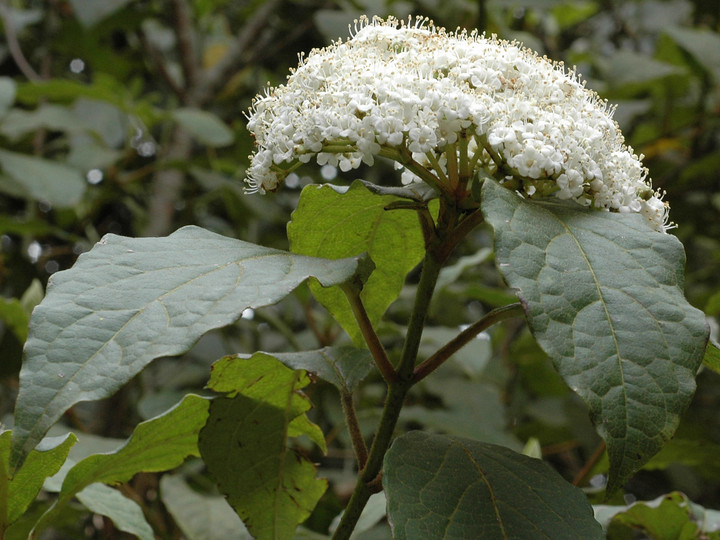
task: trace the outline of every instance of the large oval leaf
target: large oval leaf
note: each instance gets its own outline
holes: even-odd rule
[[[16,467],[64,411],[77,402],[108,397],[155,358],[182,354],[205,332],[233,323],[248,306],[254,308],[276,303],[311,275],[326,286],[342,283],[354,275],[360,259],[352,258],[333,261],[296,255],[224,237],[196,227],[186,227],[165,238],[130,238],[108,235],[89,252],[80,256],[74,268],[53,275],[45,298],[32,315],[21,375],[13,443],[12,462]]]
[[[594,422],[607,445],[610,461],[609,493],[617,488],[660,449],[663,443],[672,436],[695,388],[694,378],[703,356],[708,334],[703,314],[691,306],[682,295],[684,252],[676,237],[651,230],[641,215],[615,214],[584,209],[574,204],[529,201],[489,180],[483,186],[483,212],[495,231],[496,260],[503,275],[523,303],[535,337],[571,388],[587,402]]]
[[[398,438],[385,456],[383,483],[388,501],[388,513],[395,540],[476,538],[485,540],[506,539],[599,539],[603,537],[601,525],[595,521],[591,507],[582,491],[569,484],[542,461],[519,454],[503,447],[462,438],[414,431]]]

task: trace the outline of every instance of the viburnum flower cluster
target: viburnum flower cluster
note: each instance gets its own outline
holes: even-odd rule
[[[409,22],[364,18],[356,22],[352,39],[312,51],[289,76],[286,85],[268,89],[254,100],[247,122],[257,144],[247,174],[248,191],[274,191],[289,172],[315,158],[320,166],[328,163],[347,171],[375,161],[376,155],[392,159],[403,169],[402,182],[425,181],[441,192],[462,195],[473,180],[491,176],[526,197],[557,197],[600,209],[642,213],[658,232],[668,229],[668,206],[653,188],[639,157],[626,144],[613,115],[614,109],[583,85],[575,73],[514,43],[462,31],[449,33],[421,17]]]

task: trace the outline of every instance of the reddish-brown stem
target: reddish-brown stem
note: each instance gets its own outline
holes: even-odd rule
[[[378,368],[386,382],[390,383],[396,380],[397,374],[394,368],[390,362],[386,352],[377,335],[370,321],[361,299],[359,288],[352,284],[347,284],[341,287],[347,298],[364,339],[369,349]]]
[[[606,447],[605,442],[601,441],[593,453],[579,472],[575,476],[572,483],[576,486],[581,486],[585,481],[590,472],[600,459],[605,451]]]
[[[466,236],[477,226],[483,221],[484,217],[480,209],[478,209],[462,218],[456,226],[447,240],[442,247],[442,251],[439,255],[441,260],[445,260],[455,249]]]
[[[498,322],[510,318],[520,316],[524,313],[522,306],[518,303],[514,303],[491,311],[474,324],[470,326],[459,334],[434,354],[419,365],[414,371],[414,382],[420,381],[435,370],[451,356],[477,336],[481,332]]]
[[[351,440],[355,454],[359,470],[363,469],[367,463],[368,451],[360,429],[354,405],[353,396],[349,390],[340,391],[343,410],[346,420]]]

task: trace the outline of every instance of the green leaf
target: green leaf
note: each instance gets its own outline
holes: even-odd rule
[[[710,316],[720,316],[720,290],[710,296],[710,298],[708,299],[704,308],[705,313]]]
[[[6,176],[0,183],[0,190],[11,195],[46,201],[58,207],[69,207],[75,205],[80,199],[84,193],[86,182],[78,170],[58,162],[4,150],[0,150],[0,169]]]
[[[708,368],[717,373],[720,374],[720,349],[712,343],[710,342],[707,346],[703,359],[703,365]]]
[[[40,303],[44,297],[44,292],[42,283],[36,277],[24,292],[20,300],[21,305],[25,312],[29,317],[36,305]]]
[[[122,102],[122,98],[118,92],[121,88],[111,89],[105,84],[99,84],[95,83],[91,85],[72,80],[55,78],[47,80],[26,82],[18,85],[17,100],[22,103],[29,105],[42,103],[46,100],[66,102],[72,102],[81,97],[87,97],[106,101],[119,106]]]
[[[101,2],[94,0],[70,0],[73,12],[84,27],[91,27],[110,15],[123,8],[130,0],[104,0]]]
[[[95,168],[102,169],[107,169],[124,156],[123,151],[110,149],[97,142],[97,138],[86,133],[77,133],[70,137],[70,151],[68,152],[67,159],[68,164],[87,170]]]
[[[180,108],[172,111],[172,117],[201,143],[213,147],[220,147],[232,144],[234,140],[234,132],[216,116],[208,112],[197,109],[187,108]]]
[[[16,92],[16,84],[12,78],[3,76],[4,77],[0,77],[0,116],[4,115],[12,105],[14,103]]]
[[[516,538],[528,539],[541,538],[590,540],[603,538],[602,529],[594,519],[592,510],[582,491],[569,484],[542,461],[516,453],[506,448],[462,438],[413,431],[396,439],[385,457],[383,483],[388,501],[388,513],[395,540],[428,538],[481,538],[485,540]]]
[[[261,353],[250,359],[228,357],[214,363],[209,387],[218,392],[228,393],[230,397],[217,398],[211,403],[209,420],[200,433],[199,447],[208,470],[231,505],[240,515],[251,534],[259,540],[268,539],[284,540],[292,538],[298,524],[308,517],[327,487],[326,481],[315,477],[315,466],[303,455],[287,445],[287,438],[306,433],[314,441],[319,428],[308,421],[304,413],[311,407],[308,399],[299,391],[311,381],[304,370],[290,370],[273,357]]]
[[[209,399],[188,393],[180,403],[162,415],[138,424],[130,438],[124,446],[112,453],[90,455],[75,465],[66,475],[59,497],[61,499],[72,496],[90,484],[98,482],[109,484],[128,482],[138,472],[159,472],[177,467],[189,456],[200,456],[197,444],[198,434],[207,421]]]
[[[709,72],[715,79],[716,83],[720,83],[720,36],[716,31],[700,28],[685,28],[677,26],[669,26],[663,29],[679,46],[691,54],[695,60]]]
[[[550,11],[560,29],[565,29],[583,22],[587,20],[601,8],[594,2],[585,0],[580,1],[566,2],[561,2],[553,6]]]
[[[490,180],[483,187],[483,212],[495,231],[496,260],[501,271],[524,305],[532,332],[567,383],[589,405],[591,417],[607,444],[611,464],[608,492],[616,490],[672,436],[695,389],[694,377],[701,361],[708,335],[703,313],[689,305],[683,295],[683,249],[676,237],[651,230],[642,216],[595,211],[572,204],[527,201]]]
[[[107,235],[90,251],[81,255],[73,268],[52,275],[45,299],[33,312],[17,402],[12,465],[18,465],[47,430],[69,407],[80,401],[99,399],[110,395],[155,358],[180,354],[187,350],[206,332],[233,323],[247,307],[255,308],[276,303],[311,275],[327,286],[341,283],[351,278],[359,265],[358,257],[333,261],[300,256],[224,237],[196,227],[186,227],[165,238],[130,238]]]
[[[387,205],[403,199],[394,196],[373,194],[358,181],[353,183],[346,192],[340,193],[331,185],[309,185],[303,189],[299,203],[287,228],[292,252],[334,259],[367,252],[375,264],[375,270],[366,282],[360,296],[373,326],[378,322],[388,307],[399,295],[408,272],[418,264],[424,255],[424,243],[417,216],[413,210],[384,210]],[[337,288],[323,290],[315,284],[310,283],[313,294],[331,313],[353,339],[355,343],[362,343],[362,337],[349,304],[343,292]]]
[[[676,437],[669,441],[658,454],[653,457],[642,469],[649,470],[663,470],[676,465],[682,465],[693,468],[697,475],[716,481],[720,479],[720,463],[717,458],[720,453],[720,444],[705,440],[689,439],[680,439]]]
[[[33,110],[29,111],[18,109],[14,109],[5,116],[0,124],[0,133],[12,140],[16,140],[26,134],[42,129],[65,132],[85,129],[82,119],[77,116],[68,107],[51,104],[45,104]]]
[[[78,118],[82,118],[87,128],[99,136],[99,141],[112,148],[119,148],[125,145],[127,137],[129,124],[133,122],[120,108],[105,101],[95,99],[79,98],[73,102],[72,111]]]
[[[23,466],[10,479],[9,472],[9,460],[11,440],[11,431],[5,431],[0,436],[0,538],[5,529],[22,515],[38,494],[46,478],[56,474],[66,459],[69,451],[77,438],[71,433],[61,437],[49,437],[43,440],[36,449],[30,452]]]
[[[136,101],[130,87],[107,73],[97,70],[93,75],[92,84],[87,84],[72,80],[56,78],[40,81],[35,81],[18,84],[16,101],[26,105],[42,104],[49,100],[66,103],[74,102],[79,98],[84,97],[108,103],[114,105],[121,110],[133,114],[142,122],[150,126],[160,119],[163,113],[157,109],[148,101]],[[93,124],[96,119],[92,118]]]
[[[640,84],[659,79],[672,75],[681,75],[686,72],[681,68],[677,66],[650,58],[647,55],[627,50],[618,50],[605,62],[607,66],[606,71],[606,76],[609,82],[614,85]]]
[[[251,398],[265,400],[269,394],[273,393],[276,385],[283,383],[270,379],[260,382],[268,373],[288,377],[295,370],[303,375],[301,379],[302,385],[297,388],[305,387],[311,381],[306,376],[305,370],[281,369],[282,365],[278,366],[279,360],[273,355],[260,352],[249,358],[234,356],[225,357],[216,362],[212,367],[210,380],[207,386],[217,392],[228,393],[234,396],[238,391]],[[291,420],[289,426],[291,432],[289,436],[307,435],[326,453],[326,447],[324,437],[319,427],[307,421],[306,417],[298,413]],[[310,408],[309,402],[302,401],[292,404],[293,411],[301,409],[306,410]],[[281,406],[290,405],[280,401],[272,401],[273,405]]]
[[[116,489],[102,484],[92,484],[77,494],[78,500],[92,512],[110,518],[118,529],[131,534],[142,540],[154,540],[155,536],[152,529],[145,519],[142,508],[134,501],[126,497]]]
[[[160,492],[163,503],[183,533],[187,540],[254,540],[247,530],[241,520],[228,504],[224,497],[198,493],[188,486],[182,478],[176,475],[164,475],[160,481]]]
[[[438,381],[438,385],[430,385],[428,391],[442,398],[444,407],[429,408],[418,405],[406,405],[402,410],[400,418],[404,421],[414,421],[428,431],[440,432],[451,435],[469,438],[520,450],[522,447],[518,440],[507,430],[508,420],[501,392],[497,387],[484,382],[471,382],[459,377],[448,377]]]
[[[208,415],[209,399],[189,394],[180,403],[160,416],[138,424],[129,440],[120,448],[111,453],[90,455],[73,466],[66,474],[55,504],[39,521],[38,530],[52,521],[63,506],[76,496],[83,501],[79,494],[88,487],[97,483],[113,484],[127,482],[138,472],[159,472],[177,467],[189,456],[200,456],[197,444],[199,431],[206,422]]]
[[[370,352],[366,349],[362,349],[346,346],[328,347],[318,350],[287,353],[272,353],[273,356],[285,365],[293,369],[303,369],[314,374],[342,391],[350,391],[357,387],[362,380],[367,376],[374,367],[374,363]],[[238,356],[252,359],[257,355],[261,355],[266,353],[256,353],[251,356]]]
[[[19,299],[15,298],[10,299],[6,298],[0,298],[0,319],[13,333],[22,344],[27,338],[29,316],[25,311]]]
[[[21,343],[25,342],[27,338],[29,320],[33,309],[42,299],[44,295],[42,284],[38,279],[33,279],[30,286],[25,291],[20,299],[12,298],[0,298],[0,321],[6,324]]]
[[[705,509],[691,503],[685,495],[679,492],[673,492],[650,501],[638,502],[628,506],[608,506],[600,505],[595,507],[595,512],[598,519],[607,529],[615,534],[622,530],[634,535],[641,531],[650,538],[657,540],[692,540],[698,538],[710,538],[703,534],[713,531],[713,526],[717,526],[717,517],[712,515],[708,516]],[[716,523],[707,523],[714,517]]]
[[[446,267],[441,270],[436,286],[437,289],[448,286],[458,280],[467,269],[474,268],[489,259],[492,254],[492,250],[488,248],[482,248],[472,255],[461,257],[452,265]]]

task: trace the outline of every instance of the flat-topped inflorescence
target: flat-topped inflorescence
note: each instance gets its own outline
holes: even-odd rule
[[[555,196],[599,209],[642,213],[657,231],[668,230],[668,204],[662,201],[662,194],[654,190],[640,159],[625,142],[610,108],[571,71],[517,44],[466,32],[450,33],[424,18],[404,21],[363,18],[356,22],[352,38],[311,52],[290,75],[286,84],[266,91],[255,99],[247,122],[257,145],[247,174],[248,191],[274,191],[291,171],[315,158],[320,165],[329,163],[347,171],[374,162],[376,155],[392,159],[403,169],[402,182],[426,181],[440,192],[462,194],[474,178],[491,176],[528,198]]]

